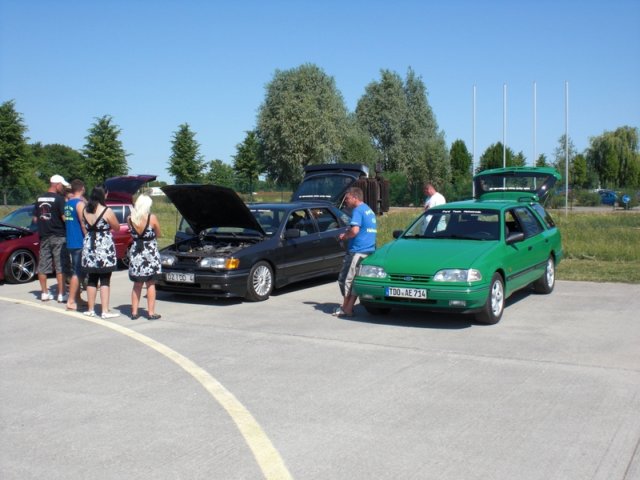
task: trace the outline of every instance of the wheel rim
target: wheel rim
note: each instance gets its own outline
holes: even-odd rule
[[[491,309],[494,316],[499,316],[502,310],[504,301],[504,293],[502,283],[499,281],[495,281],[492,286],[491,293]]]
[[[260,296],[266,295],[270,292],[272,283],[271,271],[268,267],[264,265],[259,265],[255,270],[252,278],[252,282],[253,288],[256,294]]]
[[[33,256],[27,253],[19,253],[15,255],[11,265],[11,270],[15,279],[20,282],[25,282],[30,280],[35,274],[35,260]]]
[[[547,286],[550,287],[554,285],[555,277],[555,267],[554,262],[552,258],[549,258],[547,265],[546,272],[546,276]]]

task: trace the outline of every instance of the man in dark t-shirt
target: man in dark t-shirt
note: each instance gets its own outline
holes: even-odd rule
[[[55,267],[58,290],[57,301],[61,303],[68,301],[65,292],[64,271],[66,267],[66,261],[68,254],[66,250],[66,232],[64,220],[64,213],[65,199],[63,195],[64,189],[71,185],[60,175],[53,175],[50,179],[50,185],[49,190],[39,196],[34,204],[34,220],[37,224],[40,238],[40,250],[38,268],[38,277],[41,288],[41,301],[47,301],[55,298],[50,294],[47,285],[47,275],[53,273]]]

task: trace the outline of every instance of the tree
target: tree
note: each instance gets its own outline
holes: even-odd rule
[[[555,159],[554,166],[563,177],[566,173],[565,162],[567,147],[566,136],[564,133],[558,140],[558,145],[554,152]],[[570,137],[569,136],[568,145],[569,173],[571,173],[574,156],[578,155],[574,145]],[[574,183],[570,175],[569,183],[573,185]]]
[[[440,189],[444,188],[450,180],[451,172],[449,154],[443,132],[439,132],[435,137],[424,144],[422,153],[417,162],[413,163],[407,168],[407,172],[412,184],[420,186],[426,181],[430,181],[435,186]]]
[[[505,153],[502,142],[497,142],[487,148],[480,158],[480,163],[477,169],[478,172],[488,169],[498,168],[502,168],[505,162],[507,167],[514,166],[523,166],[523,164],[517,162],[523,162],[524,155],[520,154],[517,158],[508,146]],[[504,160],[506,157],[506,163]]]
[[[437,123],[427,100],[426,88],[422,80],[410,67],[404,82],[397,73],[386,70],[381,70],[381,78],[379,82],[371,82],[366,88],[356,107],[356,116],[359,124],[371,137],[374,147],[379,151],[385,171],[400,171],[407,175],[411,184],[421,184],[427,180],[438,183],[442,186],[449,181],[450,167],[448,152],[443,133],[438,131]]]
[[[536,167],[548,167],[550,166],[547,160],[547,158],[545,154],[543,153],[539,155],[536,161]]]
[[[235,188],[236,179],[235,178],[235,173],[233,167],[225,163],[222,160],[216,159],[209,162],[209,169],[204,178],[204,182],[231,188]]]
[[[397,73],[382,69],[380,82],[372,82],[366,86],[364,95],[359,99],[356,109],[356,114],[358,122],[372,138],[373,145],[381,153],[384,171],[396,171],[400,165],[400,160],[397,153],[400,149],[403,122],[407,115],[407,105],[402,80]]]
[[[285,71],[277,70],[272,81],[266,87],[266,98],[259,110],[257,132],[263,148],[265,170],[270,177],[281,184],[296,183],[302,178],[304,165],[334,162],[342,148],[347,112],[342,95],[337,89],[333,77],[328,76],[318,67],[312,64],[305,64],[300,67]]]
[[[449,154],[451,165],[451,170],[452,180],[454,183],[463,182],[472,178],[472,165],[473,159],[471,154],[469,153],[465,143],[461,140],[455,140],[452,145]]]
[[[590,145],[586,155],[588,165],[597,173],[599,181],[602,187],[640,187],[640,158],[638,138],[638,129],[624,125],[613,132],[606,131],[601,135],[590,139]]]
[[[246,192],[252,192],[258,181],[258,178],[262,170],[261,161],[261,146],[256,131],[247,131],[243,143],[236,145],[237,153],[234,157],[234,163],[233,167],[235,174],[241,185],[241,189]]]
[[[375,172],[378,165],[382,166],[381,157],[379,153],[372,144],[370,136],[357,122],[355,115],[351,114],[348,119],[348,125],[346,130],[342,148],[340,155],[340,162],[345,163],[363,164],[368,166],[371,172]]]
[[[400,160],[413,183],[417,183],[421,188],[424,181],[430,181],[441,188],[450,181],[451,169],[449,153],[443,132],[439,131],[433,112],[427,100],[427,92],[425,84],[409,66],[404,84],[404,90],[407,106],[407,117],[403,123]]]
[[[467,198],[472,194],[472,167],[473,159],[463,140],[455,140],[452,145],[449,154],[451,165],[451,187],[442,189],[448,201],[452,201]]]
[[[584,155],[578,154],[573,158],[573,162],[571,166],[570,177],[573,186],[583,188],[589,186],[589,178],[587,168],[587,163],[586,159]]]
[[[123,147],[122,143],[119,138],[121,131],[119,127],[112,123],[112,117],[107,114],[97,119],[92,125],[87,136],[83,151],[86,161],[86,170],[88,183],[93,185],[102,183],[107,179],[114,176],[126,175],[129,170],[126,157],[128,156]]]
[[[9,198],[20,198],[21,186],[28,182],[30,176],[30,170],[28,164],[28,148],[25,134],[27,130],[21,114],[15,110],[15,102],[11,100],[0,104],[0,187],[3,198],[3,204],[7,205]]]
[[[526,157],[522,151],[519,152],[513,157],[512,166],[521,167],[527,166],[526,165]]]
[[[189,183],[198,183],[202,178],[204,165],[203,156],[199,153],[200,147],[195,138],[195,133],[191,131],[188,124],[184,123],[178,127],[178,131],[174,132],[172,143],[172,154],[169,160],[168,172],[173,176],[176,184]]]
[[[42,145],[39,141],[34,144],[29,145],[31,162],[36,166],[38,172],[38,176],[45,184],[49,182],[49,178],[55,174],[60,174],[69,181],[75,178],[79,178],[83,179],[87,174],[85,160],[81,153],[74,149],[65,145],[55,144]]]

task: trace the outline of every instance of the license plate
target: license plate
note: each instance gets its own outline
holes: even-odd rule
[[[427,289],[408,288],[392,287],[387,287],[385,293],[387,297],[412,298],[419,299],[427,299]]]
[[[195,277],[193,273],[184,273],[167,272],[165,275],[165,279],[170,282],[189,283],[195,283]]]

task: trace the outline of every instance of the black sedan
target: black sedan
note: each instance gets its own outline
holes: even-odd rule
[[[176,243],[161,250],[162,275],[157,284],[157,290],[185,294],[194,294],[221,297],[243,297],[252,301],[265,301],[274,289],[298,281],[339,273],[345,252],[337,236],[347,228],[349,217],[327,202],[259,203],[246,205],[233,190],[221,186],[192,184],[167,186],[161,188],[183,216],[183,223],[176,236]]]

